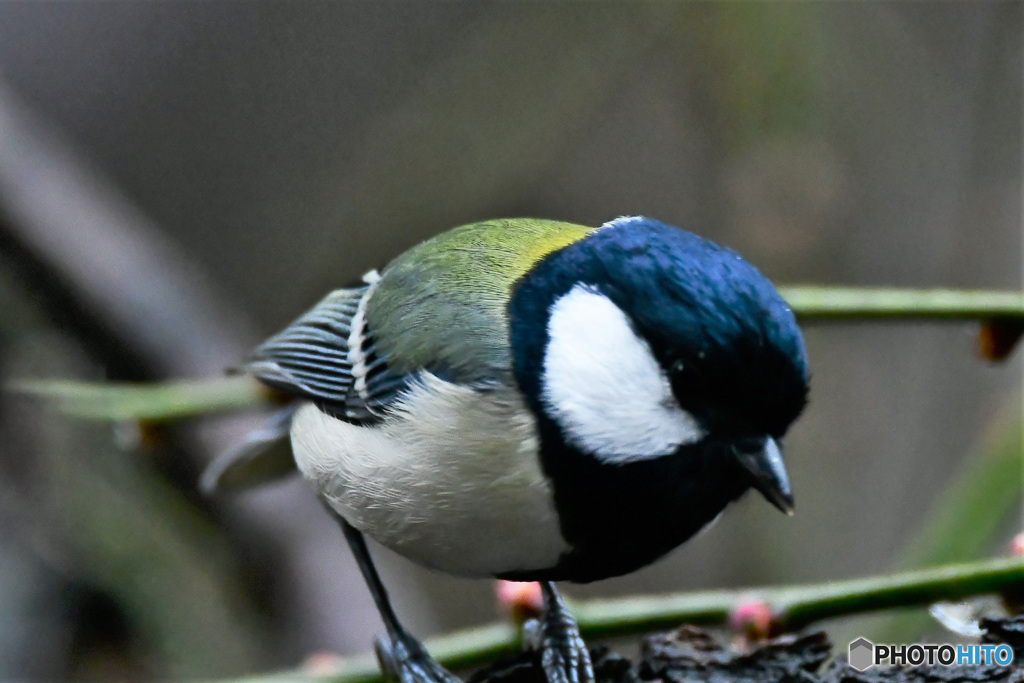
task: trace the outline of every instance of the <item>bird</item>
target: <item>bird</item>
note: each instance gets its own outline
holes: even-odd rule
[[[459,680],[433,660],[398,619],[367,548],[366,536],[421,565],[454,575],[540,582],[545,606],[531,637],[550,683],[592,683],[590,655],[554,582],[590,582],[629,573],[656,561],[710,523],[731,503],[753,488],[779,510],[791,515],[794,502],[780,442],[808,402],[809,372],[804,343],[792,311],[769,280],[739,254],[680,228],[641,216],[623,216],[594,227],[543,219],[498,219],[460,226],[420,243],[350,287],[336,290],[250,354],[242,369],[278,392],[297,398],[263,430],[207,472],[207,488],[282,451],[266,445],[284,440],[295,465],[340,524],[384,622],[387,635],[375,644],[383,670],[402,683],[452,683]]]

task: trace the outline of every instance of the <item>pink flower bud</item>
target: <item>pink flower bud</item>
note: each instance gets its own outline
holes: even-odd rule
[[[531,618],[539,617],[543,607],[543,598],[539,582],[519,582],[499,580],[495,582],[495,592],[500,609],[516,623],[521,623]]]
[[[301,670],[307,674],[317,676],[327,676],[336,675],[342,670],[343,658],[334,653],[321,651],[310,654],[305,660],[301,666]]]
[[[749,599],[741,602],[734,607],[729,616],[728,623],[734,634],[751,643],[767,639],[770,635],[775,624],[775,618],[769,604],[757,599]]]
[[[1024,555],[1024,533],[1020,533],[1011,540],[1009,544],[1009,551],[1011,555]]]

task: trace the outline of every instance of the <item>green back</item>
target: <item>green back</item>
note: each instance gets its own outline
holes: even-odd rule
[[[511,371],[507,306],[513,284],[546,255],[587,236],[594,228],[541,219],[501,219],[462,226],[441,234],[405,252],[385,268],[367,306],[367,320],[378,350],[384,355],[392,371],[405,374],[422,368],[443,374],[449,380],[466,383],[502,378]]]

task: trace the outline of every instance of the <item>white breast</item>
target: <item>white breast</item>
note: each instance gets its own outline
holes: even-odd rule
[[[314,482],[332,507],[354,526],[382,544],[422,564],[454,574],[481,576],[552,567],[568,548],[560,533],[550,483],[542,473],[537,455],[538,439],[533,417],[514,391],[499,389],[483,393],[448,383],[425,372],[402,398],[392,414],[376,426],[358,426],[330,417],[311,404],[298,409],[290,432],[297,464],[306,478]]]
[[[577,285],[552,305],[548,327],[549,341],[545,357],[542,396],[547,411],[559,424],[568,441],[581,450],[610,463],[625,463],[672,454],[680,445],[698,442],[706,434],[694,417],[680,407],[673,394],[668,378],[654,357],[647,342],[636,334],[627,316],[606,295],[583,285]]]

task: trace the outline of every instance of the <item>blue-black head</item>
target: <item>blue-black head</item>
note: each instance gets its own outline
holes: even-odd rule
[[[549,336],[548,322],[555,303],[580,284],[607,298],[621,310],[667,376],[678,404],[694,416],[704,430],[717,438],[782,437],[806,405],[809,376],[804,342],[791,310],[768,279],[734,251],[676,227],[643,216],[613,220],[584,239],[550,255],[520,282],[514,293],[511,309],[517,376],[529,393],[539,397]]]
[[[677,401],[711,434],[722,439],[769,436],[779,440],[807,404],[808,367],[803,339],[791,309],[768,280],[739,254],[688,232],[647,218],[625,219],[593,234],[589,249],[597,279],[605,279],[596,286],[626,312],[667,374]]]
[[[556,501],[565,526],[567,515],[576,515],[579,523],[566,536],[584,546],[597,518],[605,530],[620,524],[622,535],[658,519],[672,527],[634,549],[636,556],[657,556],[685,540],[749,487],[758,488],[771,503],[789,513],[793,501],[777,444],[806,405],[809,379],[804,344],[792,312],[771,283],[739,254],[688,232],[647,218],[620,218],[542,260],[515,286],[509,308],[515,377],[540,421],[545,466],[556,485]],[[604,512],[608,496],[623,492],[624,482],[637,490],[633,499],[617,502],[614,514]]]

